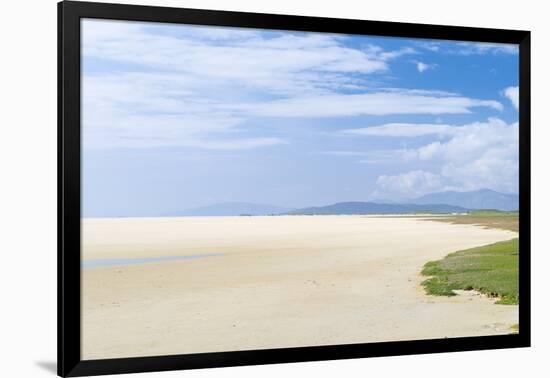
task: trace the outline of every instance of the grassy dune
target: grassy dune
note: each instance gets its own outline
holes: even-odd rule
[[[475,290],[492,297],[499,297],[498,304],[519,304],[518,279],[519,262],[518,243],[518,237],[511,240],[456,252],[448,255],[443,259],[426,263],[422,271],[423,275],[431,277],[422,283],[428,294],[435,295],[451,296],[456,295],[453,290]],[[490,228],[499,228],[518,232],[518,217],[517,213],[478,212],[467,215],[441,218],[435,220],[459,224],[478,224]]]
[[[493,297],[498,297],[501,304],[515,304],[519,303],[518,284],[518,238],[511,240],[461,251],[450,254],[441,260],[429,262],[425,265],[422,274],[431,277],[422,283],[429,294],[451,296],[456,294],[452,290],[475,290]]]

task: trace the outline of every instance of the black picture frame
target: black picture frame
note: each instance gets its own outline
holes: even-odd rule
[[[235,12],[83,2],[62,1],[58,5],[58,375],[63,376],[77,376],[203,368],[340,359],[522,347],[530,346],[531,325],[530,320],[530,78],[530,31],[525,31],[404,23]],[[241,27],[402,37],[519,44],[519,90],[520,156],[519,160],[520,198],[520,276],[519,333],[499,336],[487,336],[307,347],[143,357],[94,360],[81,360],[80,355],[80,254],[80,180],[80,18],[108,19]]]

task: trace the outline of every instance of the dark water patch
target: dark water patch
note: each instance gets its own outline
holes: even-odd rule
[[[187,255],[185,256],[164,256],[158,257],[136,258],[127,258],[105,259],[85,260],[81,261],[81,268],[84,269],[105,267],[118,266],[122,266],[140,264],[162,262],[176,261],[183,260],[193,260],[210,257],[219,256],[224,255],[219,253],[217,254]]]

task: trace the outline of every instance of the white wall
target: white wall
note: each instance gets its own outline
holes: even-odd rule
[[[4,260],[0,266],[1,292],[1,329],[2,361],[0,373],[4,377],[30,377],[51,376],[56,356],[56,224],[56,2],[51,0],[2,1],[1,42],[1,82],[2,104],[0,112],[0,252]],[[138,1],[145,4],[350,18],[504,28],[528,29],[532,31],[533,221],[533,349],[475,352],[309,363],[204,370],[184,373],[186,377],[200,378],[217,377],[344,376],[348,377],[381,376],[435,377],[494,376],[502,377],[543,376],[548,372],[548,357],[550,353],[550,325],[548,270],[550,266],[550,246],[546,239],[548,231],[546,214],[550,214],[548,195],[550,191],[548,141],[550,137],[549,97],[550,27],[544,1],[472,0],[395,0],[373,1],[342,0],[326,2],[317,1],[279,0],[254,1],[250,0],[154,1]],[[147,376],[171,377],[182,376],[181,372],[154,373]]]

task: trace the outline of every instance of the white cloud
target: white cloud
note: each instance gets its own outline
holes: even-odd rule
[[[213,140],[201,141],[202,140],[190,141],[189,146],[195,147],[199,147],[207,149],[227,150],[231,150],[250,149],[254,148],[278,145],[283,144],[288,144],[285,140],[278,138],[243,138],[239,139],[217,140],[211,141]]]
[[[438,52],[440,49],[440,43],[436,42],[418,42],[417,45],[424,49],[434,52]]]
[[[429,123],[425,124],[419,123],[391,123],[363,128],[341,130],[341,134],[386,137],[415,137],[431,135],[443,136],[452,136],[469,135],[472,133],[481,133],[489,129],[494,130],[508,125],[498,118],[489,118],[488,122],[475,122],[467,125],[433,124]]]
[[[437,141],[436,141],[421,147],[416,150],[416,157],[420,160],[428,160],[432,159],[441,153],[441,151],[444,147],[444,146],[441,142]]]
[[[444,54],[459,55],[478,55],[491,54],[495,55],[508,54],[519,54],[519,46],[515,44],[493,43],[471,42],[433,42],[420,42],[416,44],[419,48],[434,52],[439,52]]]
[[[297,97],[263,102],[238,105],[233,108],[253,115],[275,117],[329,117],[367,115],[412,114],[459,114],[470,113],[472,108],[479,107],[487,107],[497,110],[501,110],[502,106],[499,102],[492,100],[483,100],[457,96],[447,96],[436,94],[417,94],[404,91],[400,92],[381,92],[343,95],[339,94]]]
[[[505,97],[506,97],[512,102],[513,106],[517,109],[519,108],[519,87],[517,86],[513,86],[505,89],[504,92]]]
[[[245,102],[246,97],[233,96],[231,92],[220,90],[208,95],[202,93],[205,89],[193,82],[193,78],[167,74],[130,73],[117,75],[99,76],[85,76],[82,84],[83,94],[83,129],[86,136],[83,140],[85,148],[145,147],[148,139],[151,146],[176,145],[184,146],[191,144],[208,148],[227,145],[223,143],[212,143],[207,147],[206,138],[225,139],[229,136],[235,138],[240,136],[236,133],[241,123],[255,117],[338,117],[362,115],[470,113],[472,108],[480,106],[498,110],[502,107],[497,101],[472,99],[442,92],[410,91],[392,89],[381,92],[349,95],[338,94],[301,97],[297,96],[289,99]],[[346,134],[411,136],[439,133],[444,134],[450,125],[387,124],[379,126],[341,131]],[[259,144],[241,144],[242,146],[263,145]]]
[[[484,54],[519,54],[519,45],[514,44],[496,43],[469,42],[459,42],[457,51],[455,52],[461,55]]]
[[[245,149],[287,143],[279,138],[246,138],[230,130],[240,123],[239,119],[221,115],[200,116],[194,115],[134,115],[117,112],[112,113],[90,114],[84,113],[83,141],[84,147],[93,149],[125,147],[130,148],[140,148],[174,146],[182,146],[212,149]]]
[[[295,113],[293,101],[299,104],[310,102],[309,113],[296,116],[308,116],[342,90],[364,90],[366,81],[364,75],[387,71],[389,61],[403,55],[416,53],[412,48],[404,48],[393,51],[374,46],[352,48],[344,44],[346,36],[312,33],[265,32],[250,29],[180,26],[174,25],[168,28],[160,24],[86,19],[82,22],[83,84],[83,127],[85,148],[181,146],[194,146],[204,148],[250,148],[283,143],[286,141],[266,135],[249,139],[238,126],[252,117],[263,116],[291,116]],[[90,68],[98,61],[116,67],[108,74]],[[356,109],[343,107],[337,113],[348,115],[355,114]],[[279,103],[275,99],[287,99],[289,103]],[[116,72],[121,64],[124,71]],[[346,102],[341,94],[340,103]]]
[[[370,89],[364,76],[386,72],[392,59],[409,54],[417,54],[416,50],[406,47],[391,51],[372,45],[354,48],[345,45],[345,36],[310,33],[279,33],[242,29],[175,26],[168,28],[150,23],[85,20],[82,25],[84,65],[83,90],[83,127],[85,148],[188,146],[207,148],[250,148],[287,143],[283,139],[268,135],[250,137],[240,125],[257,117],[345,117],[363,115],[417,114],[471,114],[478,106],[501,111],[502,106],[498,101],[470,98],[447,92],[393,88]],[[105,74],[88,69],[90,58],[124,67],[124,72]],[[347,132],[367,135],[385,130],[368,129]],[[353,93],[341,94],[341,89],[352,89]]]
[[[384,60],[394,59],[401,56],[406,55],[413,54],[417,54],[418,52],[414,49],[410,47],[405,47],[398,50],[391,51],[385,52],[381,52],[379,56]]]
[[[355,81],[348,75],[335,75],[339,73],[356,73],[367,74],[387,71],[388,61],[409,52],[409,50],[385,51],[381,49],[362,49],[346,47],[342,42],[342,36],[311,33],[280,33],[273,31],[267,34],[254,30],[223,28],[208,28],[188,26],[171,26],[172,34],[166,34],[164,27],[146,23],[93,20],[85,20],[82,27],[84,56],[136,65],[143,68],[150,67],[206,80],[214,87],[235,85],[250,89],[262,89],[274,94],[317,93]],[[325,73],[331,79],[327,83]]]
[[[340,150],[337,150],[333,151],[322,151],[321,153],[326,155],[339,156],[364,156],[368,153],[364,151],[354,151]]]
[[[439,139],[415,148],[399,148],[391,150],[368,151],[368,160],[392,162],[400,162],[406,169],[409,165],[430,167],[429,169],[408,171],[393,175],[383,175],[379,177],[377,193],[386,193],[386,196],[403,197],[441,190],[472,190],[488,188],[506,192],[518,192],[518,170],[519,136],[518,123],[508,124],[497,118],[491,118],[484,122],[479,122],[463,125],[417,124],[389,124],[354,130],[346,130],[347,134],[361,135],[368,137],[382,137],[399,139],[433,135]]]
[[[439,154],[440,154],[444,146],[441,142],[437,141],[415,149],[402,148],[396,149],[370,150],[368,151],[348,151],[344,150],[340,151],[325,151],[323,154],[346,157],[360,157],[359,163],[370,164],[393,164],[397,162],[404,163],[415,161],[426,161],[435,158]]]
[[[429,64],[421,62],[416,62],[416,65],[418,72],[422,73],[430,69],[436,68],[434,64]]]
[[[391,88],[380,88],[379,90],[380,92],[397,93],[405,93],[411,95],[429,96],[444,97],[460,96],[460,94],[453,92],[440,90],[412,89],[399,88],[395,88],[389,87]]]
[[[447,135],[452,133],[452,126],[443,124],[430,124],[408,123],[391,123],[382,125],[363,128],[341,130],[341,133],[351,135],[375,136],[388,137],[415,137],[429,135]]]
[[[377,184],[379,192],[383,192],[386,196],[393,196],[398,198],[405,196],[417,196],[429,192],[437,191],[442,186],[442,182],[440,176],[423,170],[414,170],[402,174],[392,175],[382,175],[378,177]]]

